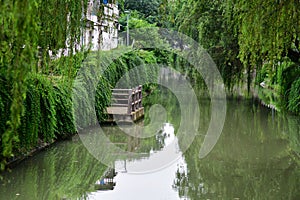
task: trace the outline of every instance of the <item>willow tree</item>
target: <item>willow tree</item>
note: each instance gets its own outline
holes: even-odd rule
[[[265,1],[260,0],[248,1],[236,1],[229,0],[228,4],[232,6],[234,14],[233,22],[237,28],[240,51],[239,57],[244,65],[248,65],[248,69],[255,70],[260,74],[258,82],[267,80],[267,86],[274,90],[273,92],[277,93],[284,106],[291,111],[300,113],[300,101],[299,97],[300,91],[300,19],[300,13],[299,9],[300,3],[298,0],[281,1],[273,1],[269,0]]]
[[[237,56],[239,52],[237,37],[234,33],[234,26],[232,26],[231,21],[232,16],[226,14],[227,8],[226,1],[222,0],[207,1],[201,0],[200,1],[194,0],[182,0],[173,1],[163,0],[160,9],[166,21],[165,26],[169,28],[173,28],[193,38],[209,52],[219,69],[229,90],[233,89],[234,84],[238,83],[241,78],[243,68]]]
[[[158,13],[160,2],[161,4],[161,0],[124,0],[124,8],[125,10],[138,11],[144,19],[145,19],[150,23],[154,24],[155,23],[160,24],[159,15],[159,11]]]
[[[42,73],[46,74],[50,73],[47,61],[49,61],[48,54],[49,50],[55,52],[59,49],[66,48],[67,46],[71,49],[74,44],[79,40],[82,23],[82,17],[85,12],[87,0],[80,1],[76,0],[63,1],[57,0],[49,1],[45,2],[41,0],[29,0],[15,1],[3,0],[0,5],[0,37],[1,41],[0,62],[0,72],[1,90],[0,107],[1,111],[5,111],[4,115],[1,114],[1,131],[0,146],[2,154],[0,160],[13,156],[13,146],[19,142],[18,129],[21,123],[21,118],[24,113],[24,102],[26,98],[27,82],[30,74]],[[64,65],[66,71],[72,71],[72,65]],[[5,164],[1,162],[2,168]]]
[[[230,0],[217,0],[211,1],[197,0],[174,0],[176,1],[163,0],[161,6],[160,10],[163,14],[163,18],[168,21],[165,26],[174,28],[188,35],[197,41],[207,49],[217,64],[227,86],[231,90],[233,86],[240,82],[247,82],[249,92],[254,83],[268,82],[267,86],[272,89],[283,102],[283,106],[294,112],[300,112],[299,94],[300,92],[300,69],[299,65],[300,61],[300,42],[299,35],[300,19],[299,10],[300,2],[297,0],[281,1],[259,0],[246,1]],[[255,82],[252,80],[256,78]]]
[[[233,22],[237,24],[239,35],[240,57],[243,62],[247,62],[249,60],[254,65],[261,60],[270,60],[268,61],[280,60],[282,57],[287,56],[297,62],[300,57],[299,51],[300,49],[299,43],[300,29],[300,13],[299,9],[300,3],[298,0],[282,1],[273,1],[269,0],[265,1],[261,0],[247,1],[233,1],[229,0],[228,3],[234,5],[234,12],[235,18]]]

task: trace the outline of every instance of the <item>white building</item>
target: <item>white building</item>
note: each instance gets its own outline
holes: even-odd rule
[[[118,37],[119,25],[118,20],[119,16],[119,12],[117,4],[113,3],[109,3],[105,4],[101,3],[105,0],[90,0],[87,8],[87,12],[84,18],[87,27],[83,27],[82,31],[82,35],[80,41],[76,43],[72,52],[76,52],[76,50],[81,50],[82,48],[89,49],[93,51],[98,50],[108,50],[112,49],[117,48],[118,44]],[[62,56],[67,56],[71,53],[70,48],[69,39],[65,40],[66,48],[60,49],[55,53],[51,50],[48,51],[50,56],[54,59],[60,58]]]
[[[119,16],[119,12],[117,4],[111,3],[103,4],[101,0],[90,0],[88,7],[86,18],[87,22],[87,26],[83,33],[82,38],[81,45],[85,47],[90,47],[91,50],[109,50],[117,47],[118,43],[118,35],[119,25],[118,20]]]

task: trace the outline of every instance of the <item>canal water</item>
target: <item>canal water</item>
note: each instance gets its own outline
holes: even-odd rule
[[[204,140],[210,119],[210,100],[199,100],[199,109],[201,116],[199,120],[199,128],[192,143],[186,151],[182,152],[181,141],[177,136],[177,131],[180,125],[180,112],[177,101],[167,95],[154,95],[149,99],[145,98],[145,119],[137,125],[146,127],[150,122],[149,114],[150,102],[162,105],[166,111],[166,120],[162,121],[158,129],[153,131],[153,136],[148,138],[140,138],[125,134],[120,127],[107,125],[100,128],[111,144],[129,153],[111,160],[111,165],[117,169],[109,168],[93,156],[90,149],[83,145],[81,136],[74,136],[72,140],[59,142],[37,155],[27,159],[9,172],[2,173],[3,179],[0,183],[0,200],[15,199],[33,200],[54,199],[102,199],[106,200],[165,199],[169,200],[188,199],[300,199],[300,118],[290,115],[280,114],[259,105],[252,101],[227,101],[227,114],[225,124],[221,136],[211,152],[205,158],[199,159],[199,152]],[[91,129],[85,134],[93,138],[97,133],[98,129]],[[161,165],[163,158],[171,160]],[[107,151],[99,146],[102,153]],[[168,156],[176,159],[168,159]],[[130,152],[134,153],[133,157]]]

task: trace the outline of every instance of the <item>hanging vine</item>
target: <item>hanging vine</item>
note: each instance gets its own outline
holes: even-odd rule
[[[82,17],[86,10],[87,0],[79,1],[76,0],[64,1],[57,0],[45,2],[40,0],[29,0],[15,1],[3,0],[0,6],[0,24],[1,28],[0,33],[1,48],[0,55],[0,73],[1,81],[5,84],[1,85],[1,98],[0,109],[4,111],[8,111],[8,117],[1,120],[3,131],[1,131],[1,144],[0,149],[1,151],[0,160],[4,160],[14,155],[12,150],[20,143],[20,126],[25,120],[34,119],[34,116],[26,116],[28,119],[23,117],[26,111],[34,106],[31,101],[35,101],[36,95],[34,86],[28,86],[28,79],[35,73],[51,74],[49,50],[55,53],[63,48],[67,48],[72,52],[77,41],[79,41],[82,24]],[[39,102],[43,110],[51,115],[55,114],[54,110],[50,108],[53,97],[51,91],[45,92],[48,88],[43,88],[44,92],[43,94],[45,99]],[[76,70],[73,66],[73,54],[69,57],[63,65],[63,69],[64,75],[69,76]],[[46,122],[41,121],[46,127],[49,125],[49,131],[45,138],[53,137],[54,128]],[[36,135],[36,130],[33,126],[28,128],[33,131],[30,134]],[[4,167],[5,162],[1,162],[1,168]],[[27,144],[32,144],[34,141],[28,141]]]

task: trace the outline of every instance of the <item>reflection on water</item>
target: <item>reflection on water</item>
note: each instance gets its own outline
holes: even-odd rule
[[[205,134],[205,129],[200,130],[193,144],[184,155],[187,166],[187,173],[177,172],[177,177],[174,183],[174,187],[178,190],[181,197],[185,197],[189,199],[300,199],[300,170],[299,166],[300,154],[299,148],[300,132],[300,121],[299,117],[274,115],[271,111],[259,106],[255,106],[252,102],[229,102],[227,116],[224,128],[220,139],[211,153],[205,158],[201,160],[197,157],[203,140],[203,134]],[[201,121],[202,127],[205,127],[209,120],[204,117]],[[201,107],[203,112],[205,112],[205,107]]]
[[[174,127],[170,123],[165,123],[152,138],[141,139],[126,135],[117,126],[108,126],[101,128],[111,143],[118,146],[129,154],[123,155],[118,155],[108,158],[116,169],[108,168],[92,157],[81,142],[78,136],[73,138],[73,141],[67,141],[59,143],[22,163],[11,172],[3,174],[4,179],[1,183],[0,188],[0,199],[104,199],[121,199],[155,199],[161,195],[175,199],[180,199],[178,194],[172,187],[172,185],[178,165],[183,165],[184,161],[181,156],[177,140],[174,134]],[[141,175],[133,174],[138,169],[150,169],[156,165],[160,166],[161,160],[168,154],[173,154],[182,159],[170,164],[164,169],[155,173],[150,173]],[[86,135],[92,140],[98,137],[97,129],[90,129]],[[101,153],[110,153],[104,149],[97,143]],[[156,190],[163,190],[162,193],[157,193]],[[139,193],[135,190],[140,187]],[[130,153],[136,153],[133,157]]]
[[[137,152],[140,152],[142,156],[137,159],[130,159],[116,160],[114,161],[116,170],[118,172],[115,178],[116,185],[112,191],[104,191],[106,192],[99,191],[93,192],[89,195],[89,199],[164,199],[180,199],[180,198],[177,192],[172,186],[173,182],[176,177],[176,171],[181,168],[185,167],[185,163],[179,148],[177,139],[174,133],[174,129],[172,125],[167,122],[158,132],[155,137],[146,139],[139,139],[139,142],[134,142],[134,148],[124,145],[124,148],[130,149]],[[160,164],[162,159],[171,154],[177,154],[178,159],[168,165],[153,173],[147,173],[148,169],[152,168],[156,169]],[[106,132],[108,137],[113,138],[116,136],[111,134],[111,132]],[[140,146],[143,150],[147,149],[148,154],[141,152]],[[111,139],[111,141],[115,141],[115,143],[120,144],[120,141],[116,141],[116,139]],[[142,172],[141,169],[145,170],[143,173],[134,173],[138,171]],[[155,145],[146,145],[150,143],[151,144],[157,143]],[[144,147],[149,147],[148,149]]]
[[[244,101],[240,102],[234,101],[228,102],[228,112],[224,128],[221,137],[211,153],[203,159],[199,159],[199,152],[210,121],[210,102],[204,100],[199,102],[201,116],[199,120],[200,126],[194,141],[186,152],[181,153],[182,138],[176,138],[177,131],[180,121],[178,107],[172,98],[153,97],[166,108],[168,123],[164,123],[161,130],[156,130],[155,135],[149,138],[139,138],[124,134],[118,127],[112,126],[103,127],[103,132],[110,142],[128,154],[124,155],[115,155],[105,159],[109,160],[116,171],[109,169],[89,154],[78,137],[74,137],[72,141],[67,141],[56,144],[47,150],[23,162],[10,173],[3,173],[4,180],[0,182],[0,199],[106,199],[196,199],[300,199],[300,121],[299,117],[276,114],[252,102]],[[154,168],[163,161],[163,157],[175,155],[178,159],[163,168],[153,173],[133,173],[142,169]],[[86,135],[92,139],[98,134],[92,129]],[[96,147],[102,152],[111,153],[108,149],[102,149],[101,145]],[[145,124],[148,119],[146,114]]]
[[[100,178],[106,169],[107,168],[90,155],[79,140],[79,137],[74,137],[72,141],[61,142],[55,145],[33,157],[28,159],[21,163],[9,173],[9,172],[2,174],[4,180],[0,182],[0,199],[6,200],[14,199],[35,200],[58,199],[76,199],[80,197],[85,198],[89,192],[94,191],[95,189],[94,183]]]
[[[156,146],[161,148],[153,148],[152,146],[150,151],[145,152],[145,156],[135,160],[127,160],[126,165],[126,169],[127,173],[142,173],[142,174],[160,170],[166,167],[172,163],[167,162],[169,157],[174,158],[181,158],[181,152],[179,148],[177,138],[174,133],[174,128],[167,122],[153,139],[157,144]],[[148,141],[144,138],[141,143]],[[142,143],[140,146],[144,146]],[[171,161],[176,161],[176,159]],[[138,147],[135,148],[138,150]]]
[[[103,175],[100,180],[96,181],[95,186],[96,190],[102,190],[100,191],[109,190],[113,190],[116,184],[116,181],[115,183],[114,178],[117,174],[114,168],[108,168],[106,172]]]

